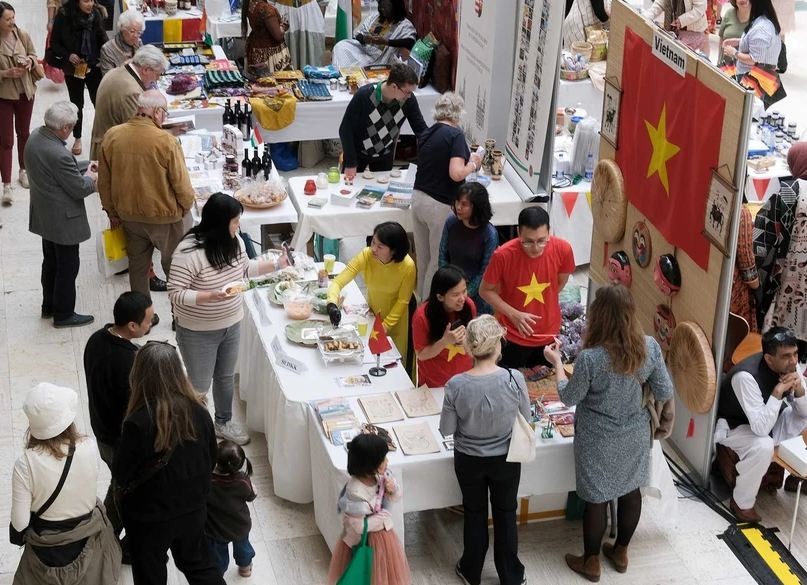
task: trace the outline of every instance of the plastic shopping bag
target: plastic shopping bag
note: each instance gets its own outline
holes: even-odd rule
[[[118,273],[127,269],[129,265],[125,245],[125,237],[122,226],[115,229],[116,230],[108,229],[97,233],[96,242],[97,260],[99,272],[104,276],[108,278]],[[107,249],[107,239],[111,243]],[[119,235],[114,233],[119,231]]]

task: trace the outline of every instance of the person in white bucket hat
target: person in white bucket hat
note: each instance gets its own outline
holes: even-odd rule
[[[77,394],[74,390],[49,383],[40,383],[28,392],[23,406],[29,425],[23,453],[15,462],[12,479],[12,499],[11,520],[12,536],[19,534],[25,548],[13,580],[13,585],[37,584],[46,582],[51,584],[104,585],[117,582],[121,563],[121,552],[102,504],[96,499],[99,452],[94,439],[80,434],[74,423],[79,403]]]

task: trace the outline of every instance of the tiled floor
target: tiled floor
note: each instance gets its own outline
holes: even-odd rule
[[[38,381],[51,381],[80,389],[84,404],[78,425],[89,432],[84,375],[80,364],[84,345],[94,327],[57,331],[39,317],[40,291],[39,284],[40,240],[28,233],[28,193],[20,189],[14,206],[0,209],[0,289],[4,292],[0,306],[0,467],[9,474],[0,484],[0,521],[7,522],[10,505],[10,470],[21,448],[27,422],[20,408],[25,392]],[[631,551],[631,569],[622,576],[605,567],[602,583],[671,584],[734,584],[754,583],[717,535],[725,530],[727,523],[699,502],[681,498],[677,518],[663,518],[652,502],[648,502]],[[254,529],[251,537],[257,551],[252,582],[261,585],[314,585],[323,583],[330,554],[314,523],[312,506],[291,504],[272,496],[272,477],[262,436],[257,434],[247,450],[255,466],[255,483],[259,496],[252,506]],[[453,566],[461,550],[462,518],[444,510],[407,515],[407,551],[416,584],[456,584]],[[563,553],[581,548],[581,526],[577,522],[551,521],[520,528],[520,551],[532,583],[583,583],[564,566]],[[78,283],[78,310],[94,314],[100,324],[109,319],[114,299],[128,287],[124,277],[106,280],[97,273],[94,239],[81,246],[82,267]],[[803,131],[807,120],[803,99],[807,96],[807,74],[796,56],[807,50],[807,35],[803,31],[788,38],[791,67],[784,80],[789,96],[778,108],[798,120]],[[31,33],[38,49],[44,45],[44,0],[16,0],[18,25]],[[782,491],[774,496],[761,496],[758,506],[767,524],[787,531],[794,498]],[[45,108],[58,99],[66,99],[65,87],[43,82],[37,95],[33,124],[40,125]],[[0,541],[0,585],[10,584],[19,556],[18,549]],[[793,550],[800,561],[807,563],[807,529],[802,521],[797,528]],[[106,225],[96,196],[87,200],[93,233]],[[154,294],[158,312],[167,318],[170,313],[165,294]],[[490,557],[482,580],[487,585],[497,582]],[[169,326],[162,324],[152,334],[154,338],[172,338]],[[105,491],[109,475],[102,463],[99,495]],[[85,109],[85,137],[90,135],[92,108]],[[800,31],[807,30],[807,13],[798,11]],[[228,583],[242,582],[232,567],[227,576]],[[185,583],[184,578],[172,569],[170,583]],[[131,572],[126,568],[120,583],[131,583]],[[807,4],[801,1],[798,8],[807,10]]]

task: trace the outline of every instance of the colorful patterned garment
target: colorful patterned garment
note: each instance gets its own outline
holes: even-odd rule
[[[400,102],[396,100],[386,104],[381,97],[381,84],[377,84],[377,91],[371,92],[370,99],[374,107],[368,118],[369,122],[367,129],[367,138],[361,142],[361,151],[368,156],[378,156],[390,151],[393,147],[405,118]]]
[[[215,89],[229,87],[244,87],[245,80],[238,71],[206,71],[204,78],[204,84],[207,89]]]
[[[773,303],[772,318],[772,326],[779,326],[786,327],[792,331],[798,340],[807,341],[807,195],[798,198],[795,210],[793,223],[790,235],[790,245],[787,253],[782,263],[781,283]]]
[[[785,261],[790,245],[791,230],[793,226],[799,189],[798,180],[793,177],[780,178],[780,191],[771,196],[756,216],[753,232],[753,249],[760,280],[760,286],[757,293],[757,322],[761,326],[779,288]]]
[[[759,283],[758,272],[755,262],[753,242],[753,219],[747,207],[743,206],[741,211],[739,231],[730,305],[730,311],[742,317],[747,321],[752,332],[758,332],[759,328],[757,323],[756,304],[753,285]]]

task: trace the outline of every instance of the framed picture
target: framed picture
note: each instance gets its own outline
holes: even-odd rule
[[[733,209],[737,192],[734,186],[720,175],[717,171],[713,170],[705,212],[703,233],[725,256],[729,256],[728,247],[729,232]]]
[[[606,78],[604,92],[602,120],[600,135],[617,150],[618,148],[618,132],[620,109],[622,90],[617,86],[614,78]]]

